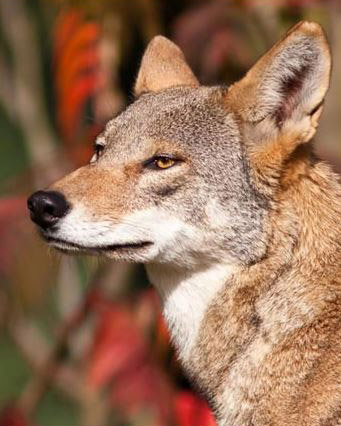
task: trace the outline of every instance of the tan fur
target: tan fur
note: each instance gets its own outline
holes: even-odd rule
[[[94,216],[96,211],[93,211],[93,204],[95,199],[96,204],[96,208],[100,209],[104,214],[110,212],[111,217],[117,219],[121,216],[127,213],[126,202],[126,195],[129,191],[129,187],[133,182],[136,175],[136,165],[128,165],[125,170],[114,175],[108,170],[104,170],[100,171],[85,167],[79,169],[60,180],[51,187],[54,190],[62,190],[65,195],[75,203],[81,202],[85,207],[89,207]],[[108,196],[112,203],[108,203]],[[85,192],[88,197],[83,197]],[[121,197],[116,197],[118,192]]]

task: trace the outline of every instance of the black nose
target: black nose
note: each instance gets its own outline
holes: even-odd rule
[[[30,211],[31,218],[33,222],[34,222],[43,228],[46,229],[56,224],[60,218],[66,214],[70,207],[65,198],[63,194],[55,191],[37,191],[30,196],[27,201],[27,205]]]

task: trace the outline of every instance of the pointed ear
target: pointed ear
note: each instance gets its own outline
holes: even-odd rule
[[[295,26],[260,59],[240,82],[236,83],[230,90],[229,97],[244,122],[257,123],[266,120],[268,129],[283,131],[287,128],[300,134],[303,142],[309,140],[315,132],[325,96],[329,85],[331,62],[330,51],[323,30],[318,24],[310,22],[301,22]]]
[[[183,54],[179,47],[163,36],[155,36],[149,44],[144,54],[136,82],[135,87],[135,95],[139,95],[146,92],[157,92],[171,87],[180,86],[185,86],[198,87],[199,83],[186,62]]]

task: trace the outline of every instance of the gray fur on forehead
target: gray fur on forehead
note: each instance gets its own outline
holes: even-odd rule
[[[221,119],[227,113],[223,111],[223,89],[216,87],[210,88],[206,87],[194,88],[176,87],[157,93],[147,93],[142,95],[138,99],[116,118],[107,124],[107,133],[114,131],[137,132],[144,136],[154,136],[155,131],[163,130],[165,132],[173,127],[179,127],[179,125],[189,121],[195,129],[198,124],[197,119],[207,120],[211,115],[211,120],[216,112],[218,114],[218,104],[221,99]],[[174,122],[175,118],[181,121]],[[178,111],[178,116],[174,117]]]
[[[157,141],[164,141],[172,143],[183,152],[184,156],[189,159],[198,174],[208,178],[210,182],[221,186],[223,176],[228,177],[229,181],[233,180],[235,189],[241,191],[245,186],[245,180],[240,177],[246,170],[238,125],[234,115],[227,110],[224,101],[225,89],[218,87],[209,88],[205,87],[195,88],[172,88],[159,93],[150,93],[144,94],[107,126],[107,139],[109,143],[112,139],[113,148],[117,153],[128,150],[141,153],[142,161],[147,140],[154,140],[157,147]]]
[[[121,139],[131,139],[131,147],[135,150],[143,148],[144,140],[148,138],[158,141],[163,140],[175,143],[178,147],[183,148],[184,154],[189,157],[198,174],[208,178],[211,183],[218,184],[218,188],[224,185],[224,175],[240,195],[244,191],[248,192],[249,180],[246,174],[245,157],[237,121],[232,113],[227,110],[224,100],[226,89],[220,87],[180,88],[169,89],[159,93],[148,93],[141,96],[125,111],[110,123],[107,130],[108,135],[115,133],[117,138],[115,143],[127,143]]]

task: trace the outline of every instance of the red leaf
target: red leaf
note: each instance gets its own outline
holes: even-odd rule
[[[132,316],[128,310],[122,307],[117,307],[108,303],[104,311],[100,313],[100,317],[98,326],[95,337],[92,353],[90,358],[90,362],[88,375],[90,383],[96,386],[101,386],[107,383],[115,376],[127,370],[135,369],[137,365],[144,361],[147,351],[146,347],[141,335],[135,325],[134,328]]]
[[[112,387],[111,394],[111,399],[114,406],[119,407],[129,416],[135,416],[144,411],[148,411],[153,413],[153,418],[158,421],[160,425],[169,424],[168,420],[171,416],[171,390],[166,377],[155,363],[150,361],[137,366],[135,368],[125,372],[119,378]]]
[[[114,407],[120,407],[121,412],[129,418],[143,412],[148,412],[157,422],[160,426],[166,424],[171,415],[172,405],[172,395],[169,381],[158,365],[156,360],[151,356],[145,335],[142,331],[134,309],[129,310],[128,306],[117,306],[98,297],[93,300],[92,307],[100,316],[93,346],[90,356],[88,379],[93,386],[102,386],[110,384],[111,401]]]
[[[216,426],[216,423],[212,414],[207,404],[197,396],[191,392],[187,391],[182,391],[177,394],[175,401],[175,409],[176,419],[179,426]]]
[[[14,249],[16,248],[19,241],[18,234],[22,231],[22,227],[18,226],[24,222],[28,221],[28,211],[26,207],[26,198],[17,197],[15,198],[4,198],[0,199],[0,242],[1,240],[0,249],[0,272],[3,272],[7,270],[12,260],[12,254]]]
[[[15,197],[11,198],[0,198],[0,227],[7,222],[16,220],[20,216],[27,212],[26,207],[26,198],[22,197]]]
[[[28,426],[28,422],[25,418],[23,414],[19,409],[20,408],[13,406],[15,405],[8,405],[8,406],[4,408],[0,414],[0,426]]]

